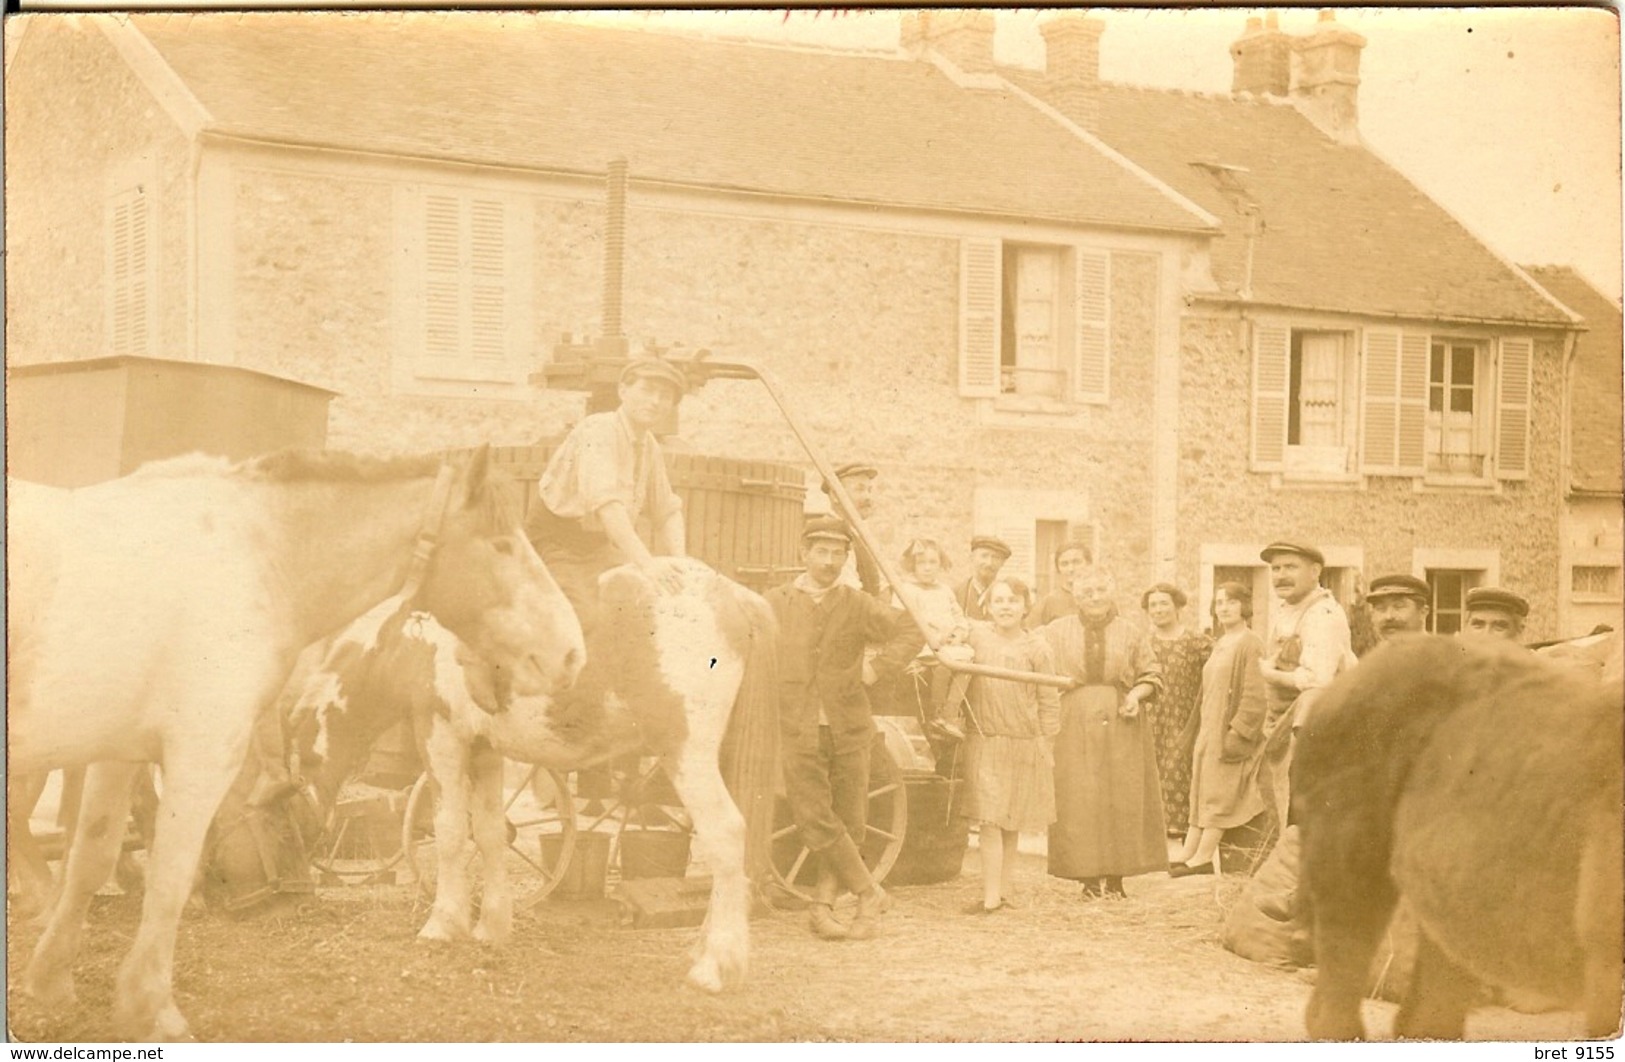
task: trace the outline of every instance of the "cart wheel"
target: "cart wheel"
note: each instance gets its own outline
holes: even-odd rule
[[[386,884],[395,882],[394,872],[404,855],[399,831],[393,828],[409,799],[408,790],[387,790],[366,786],[341,793],[334,810],[332,827],[320,841],[318,850],[308,860],[319,873],[321,884]]]
[[[568,779],[558,772],[527,764],[508,762],[505,766],[504,808],[507,825],[509,873],[513,885],[515,910],[527,911],[556,889],[570,869],[578,830]],[[401,847],[406,856],[405,876],[415,884],[420,900],[433,902],[438,858],[434,835],[435,789],[427,772],[412,787],[402,819]],[[470,840],[464,857],[477,872],[478,860],[475,845]]]
[[[686,877],[692,857],[693,822],[657,758],[630,756],[596,768],[571,774],[580,830],[607,837],[608,847],[606,875],[621,879]]]
[[[875,882],[883,882],[898,859],[907,827],[907,790],[902,769],[881,734],[877,732],[871,753],[870,784],[864,842],[859,847]],[[771,864],[777,884],[793,896],[810,902],[817,875],[817,869],[810,850],[802,842],[791,814],[788,799],[781,795],[776,800],[771,849]]]

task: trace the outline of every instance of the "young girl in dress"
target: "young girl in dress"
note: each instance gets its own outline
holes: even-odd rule
[[[983,873],[983,897],[966,910],[972,914],[985,914],[1010,906],[1019,833],[1044,831],[1055,819],[1054,775],[1052,741],[1060,725],[1059,692],[1052,687],[979,676],[972,685],[965,755],[966,798],[962,814],[980,824],[978,833]],[[1045,638],[1022,627],[1032,602],[1030,590],[1017,578],[997,578],[988,590],[991,625],[973,624],[969,637],[978,663],[1025,671],[1055,673],[1052,652]]]
[[[1240,583],[1224,582],[1216,588],[1212,607],[1218,641],[1203,668],[1198,735],[1193,749],[1189,826],[1182,849],[1169,866],[1172,877],[1211,873],[1216,869],[1219,844],[1225,830],[1248,822],[1265,809],[1257,782],[1262,746],[1261,732],[1266,711],[1265,689],[1259,666],[1264,644],[1248,625],[1252,612],[1250,591]]]
[[[965,643],[970,626],[953,590],[943,578],[950,565],[939,544],[932,539],[918,538],[909,543],[901,559],[906,581],[899,587],[899,594],[920,618],[928,643],[920,652],[921,657],[931,657],[930,643],[939,646],[936,658],[968,661],[972,655]],[[949,668],[938,665],[932,668],[930,701],[926,711],[926,727],[939,736],[959,740],[965,735],[958,718],[958,708],[968,680],[955,682]]]

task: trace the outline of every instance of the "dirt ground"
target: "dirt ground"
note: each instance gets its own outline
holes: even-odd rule
[[[198,1040],[312,1042],[669,1041],[1287,1041],[1301,1039],[1309,983],[1302,975],[1255,965],[1224,950],[1218,941],[1223,910],[1241,888],[1239,879],[1171,878],[1158,874],[1130,880],[1128,901],[1082,903],[1073,884],[1046,877],[1040,857],[1025,855],[1017,875],[1020,908],[974,918],[961,911],[980,894],[974,848],[959,879],[944,884],[898,888],[882,937],[868,942],[822,942],[810,937],[800,911],[771,911],[753,920],[752,970],[745,986],[716,997],[683,986],[686,958],[698,929],[639,930],[627,927],[613,901],[547,901],[518,921],[514,943],[500,952],[476,945],[436,946],[414,940],[425,910],[405,886],[330,887],[288,910],[243,919],[213,913],[183,922],[176,950],[177,996]],[[80,1005],[73,1013],[47,1013],[15,987],[38,930],[13,924],[8,935],[8,1024],[14,1040],[75,1042],[106,1041],[112,977],[138,922],[136,897],[97,897],[77,972]],[[1550,1040],[1578,1037],[1581,1019],[1574,1013],[1524,1014],[1486,1007],[1470,1019],[1469,1039]],[[1372,1001],[1365,1012],[1371,1036],[1389,1036],[1394,1007]]]

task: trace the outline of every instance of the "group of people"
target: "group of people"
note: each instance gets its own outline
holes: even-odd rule
[[[986,915],[1013,904],[1011,877],[1019,834],[1048,830],[1048,873],[1080,882],[1086,900],[1125,896],[1123,879],[1156,871],[1181,876],[1213,872],[1224,832],[1264,815],[1277,827],[1287,823],[1292,736],[1319,692],[1354,661],[1348,615],[1319,580],[1325,559],[1313,546],[1277,541],[1262,551],[1277,601],[1266,638],[1253,632],[1251,588],[1228,581],[1214,588],[1211,633],[1192,629],[1181,619],[1188,599],[1175,585],[1157,584],[1140,595],[1141,617],[1120,611],[1116,583],[1080,541],[1055,551],[1056,589],[1041,598],[1002,568],[1013,551],[997,538],[980,536],[970,542],[970,574],[954,584],[944,546],[924,537],[908,542],[895,588],[841,515],[810,517],[801,538],[802,573],[766,594],[779,621],[780,729],[786,791],[797,828],[818,869],[808,925],[822,939],[874,937],[891,902],[862,860],[873,722],[869,690],[890,668],[920,673],[927,725],[936,739],[964,743],[961,813],[978,825],[984,893],[969,911]],[[682,398],[686,379],[667,362],[631,361],[620,378],[620,409],[584,417],[559,448],[540,482],[532,529],[535,544],[592,633],[597,573],[632,562],[664,589],[681,580],[665,557],[684,553],[681,504],[671,488],[652,429]],[[1377,638],[1424,628],[1430,593],[1413,575],[1375,578],[1365,598]],[[1480,587],[1466,601],[1466,629],[1518,637],[1529,606],[1510,591]],[[859,519],[871,515],[878,468],[860,462],[835,469],[843,505]],[[987,669],[1052,676],[1048,682],[1023,681],[984,671],[974,678],[948,664],[970,661]],[[858,898],[850,921],[836,916],[836,901],[843,889]],[[653,530],[648,543],[635,532],[640,522]]]

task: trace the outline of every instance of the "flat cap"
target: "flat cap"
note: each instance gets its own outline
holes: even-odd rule
[[[842,479],[853,477],[868,477],[872,478],[878,476],[878,468],[870,464],[859,462],[851,462],[836,467],[834,471],[837,478]]]
[[[680,396],[686,393],[688,386],[688,379],[681,369],[662,359],[651,357],[639,357],[631,360],[622,371],[619,378],[619,383],[628,384],[637,379],[644,378],[658,380],[674,386]]]
[[[802,536],[804,542],[819,540],[839,542],[850,548],[853,536],[849,526],[845,520],[833,515],[821,515],[808,518],[805,524]]]
[[[1414,576],[1401,574],[1377,576],[1371,582],[1365,596],[1367,601],[1390,597],[1407,596],[1414,598],[1425,604],[1431,600],[1430,589],[1425,581]]]
[[[997,537],[987,536],[976,536],[971,539],[970,550],[986,549],[999,554],[1007,560],[1012,554],[1012,549],[1003,541]]]
[[[1520,617],[1527,617],[1529,610],[1529,605],[1526,599],[1512,591],[1496,587],[1479,587],[1468,590],[1465,600],[1465,609],[1470,612],[1477,610],[1493,610],[1503,612]]]
[[[1276,541],[1265,547],[1260,554],[1261,559],[1268,563],[1274,556],[1280,554],[1293,554],[1301,556],[1317,564],[1325,565],[1324,555],[1316,548],[1285,541]]]

